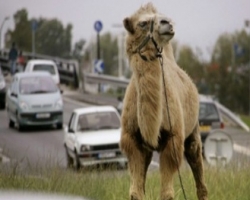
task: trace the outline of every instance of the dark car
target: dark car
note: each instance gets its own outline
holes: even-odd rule
[[[1,109],[5,109],[6,97],[6,84],[4,76],[0,67],[0,107]]]
[[[223,129],[224,127],[223,119],[215,102],[211,97],[203,96],[205,95],[200,95],[200,105],[199,116],[200,132],[203,145],[209,133],[214,129]]]

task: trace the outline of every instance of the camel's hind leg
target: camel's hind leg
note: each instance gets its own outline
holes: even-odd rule
[[[207,189],[205,185],[203,171],[203,165],[202,150],[202,146],[200,138],[199,127],[199,125],[197,125],[194,131],[185,141],[185,155],[188,162],[192,170],[196,184],[197,191],[197,195],[199,200],[207,200],[208,198],[208,194]]]
[[[130,185],[130,200],[143,200],[143,199],[145,192],[145,186],[146,176],[147,170],[152,158],[152,151],[150,151],[142,147],[142,142],[137,140],[139,139],[135,137],[131,137],[131,135],[124,133],[123,132],[120,144],[122,150],[126,155],[128,159],[128,165],[130,173],[131,184]]]

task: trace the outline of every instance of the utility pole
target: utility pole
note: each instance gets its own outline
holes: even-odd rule
[[[118,77],[122,77],[123,75],[123,71],[124,71],[123,67],[124,59],[124,32],[123,32],[119,34],[118,39]],[[116,28],[121,28],[124,26],[121,24],[113,24],[113,27]]]
[[[249,61],[248,65],[249,77],[249,117],[250,115],[250,53],[249,56]],[[249,28],[250,30],[250,20],[245,20],[245,26]],[[250,49],[250,43],[249,45],[249,51]]]
[[[2,47],[1,43],[2,39],[2,35],[1,35],[4,24],[9,18],[8,16],[6,17],[5,17],[1,24],[0,29],[0,50]]]
[[[36,20],[33,19],[32,22],[32,55],[34,59],[35,55],[35,51],[36,53],[35,48],[35,33],[37,28],[37,24]]]

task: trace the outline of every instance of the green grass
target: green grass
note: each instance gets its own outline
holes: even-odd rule
[[[14,172],[7,173],[0,171],[0,189],[10,189],[34,191],[39,192],[41,191],[51,193],[55,193],[86,197],[95,200],[128,200],[129,182],[130,180],[127,171],[108,170],[96,171],[83,171],[79,173],[70,170],[54,169],[43,173],[39,176],[31,176],[19,175]],[[209,192],[209,200],[249,200],[250,196],[250,173],[249,162],[240,168],[232,165],[228,167],[221,169],[210,167],[205,167],[205,179]],[[159,196],[160,192],[160,176],[158,170],[147,173],[146,192],[145,200],[160,200]],[[195,189],[195,185],[191,170],[187,167],[181,169],[181,175],[188,200],[193,200],[197,199]],[[174,185],[175,191],[175,200],[184,200],[178,177],[176,173]]]
[[[240,115],[241,119],[250,127],[250,117],[246,115]]]

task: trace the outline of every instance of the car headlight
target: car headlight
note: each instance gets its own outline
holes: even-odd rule
[[[6,86],[5,81],[0,81],[0,90],[4,89]]]
[[[63,103],[62,99],[60,99],[56,101],[55,106],[56,108],[61,109],[63,107]]]
[[[20,104],[19,104],[21,109],[23,110],[27,110],[28,108],[28,104],[25,102],[21,101]]]
[[[92,150],[91,149],[89,145],[82,145],[80,151],[81,149],[81,152]]]

